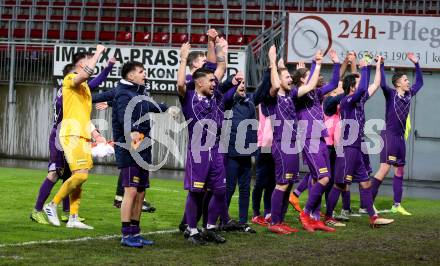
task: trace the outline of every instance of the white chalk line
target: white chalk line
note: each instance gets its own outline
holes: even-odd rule
[[[0,248],[7,247],[18,247],[34,245],[49,244],[71,243],[74,242],[82,242],[94,240],[108,240],[120,238],[122,236],[119,234],[117,235],[107,235],[95,237],[85,237],[73,239],[62,239],[64,240],[58,239],[47,240],[31,241],[19,243],[5,244],[0,244]],[[164,230],[149,232],[143,233],[141,234],[147,236],[150,235],[156,235],[174,233],[179,231],[176,229]]]

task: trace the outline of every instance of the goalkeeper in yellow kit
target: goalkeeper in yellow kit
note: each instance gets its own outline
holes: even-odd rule
[[[70,211],[69,220],[66,226],[69,228],[94,229],[78,220],[78,216],[81,194],[81,187],[88,177],[88,172],[93,166],[91,151],[91,121],[92,100],[89,86],[87,84],[87,79],[92,75],[96,64],[105,47],[97,44],[96,53],[92,55],[86,52],[79,52],[73,55],[74,72],[69,74],[64,78],[62,90],[63,104],[63,117],[59,134],[59,140],[72,173],[71,177],[63,184],[51,202],[44,206],[44,210],[47,215],[49,222],[53,225],[60,226],[60,222],[57,214],[57,205],[61,202],[64,197],[70,195]]]

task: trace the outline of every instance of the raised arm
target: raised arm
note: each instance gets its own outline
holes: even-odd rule
[[[336,88],[337,88],[339,81],[339,77],[341,65],[339,62],[339,59],[336,52],[332,49],[329,53],[329,57],[330,57],[334,65],[333,66],[332,78],[331,78],[330,82],[319,89],[321,95],[324,95],[332,91]]]
[[[358,73],[357,68],[357,56],[355,52],[350,52],[349,54],[349,58],[351,70],[352,75],[353,74]]]
[[[86,64],[73,79],[73,85],[74,87],[78,87],[81,83],[88,80],[91,75],[93,75],[93,72],[95,68],[97,62],[99,58],[102,53],[106,48],[102,45],[97,45],[95,54],[90,59],[86,61]]]
[[[215,63],[217,62],[216,57],[215,44],[217,37],[218,39],[218,34],[216,30],[214,29],[209,29],[207,33],[208,37],[207,50],[207,62]]]
[[[413,96],[414,95],[422,88],[423,84],[423,75],[420,66],[418,62],[418,58],[412,53],[407,53],[407,56],[409,60],[415,64],[415,69],[416,79],[414,83],[411,88],[411,92]]]
[[[107,65],[99,74],[99,75],[94,78],[90,81],[88,83],[90,89],[93,90],[99,87],[100,84],[107,79],[108,76],[113,67],[116,62],[116,60],[113,56],[107,63]]]
[[[261,83],[254,94],[253,99],[254,105],[256,106],[263,102],[266,97],[270,95],[270,90],[271,86],[270,77],[271,71],[272,70],[268,69],[264,71]]]
[[[185,43],[181,45],[180,56],[180,63],[177,75],[177,91],[179,95],[179,96],[184,97],[184,96],[186,92],[186,72],[187,60],[191,46],[189,43]]]
[[[349,53],[347,53],[346,58],[345,56],[344,60],[341,65],[339,74],[339,78],[341,79],[343,78],[346,71],[349,63],[349,59],[348,57]]]
[[[381,76],[381,66],[382,58],[381,56],[377,56],[375,60],[376,60],[376,66],[375,77],[373,83],[369,85],[368,89],[368,93],[370,97],[373,96],[379,87],[380,86],[382,77]]]
[[[349,101],[352,105],[357,104],[355,103],[359,102],[362,97],[363,94],[367,91],[368,87],[368,80],[367,80],[369,68],[368,67],[364,60],[362,60],[360,61],[361,71],[361,76],[360,81],[358,87],[353,95],[352,95],[350,100]]]
[[[270,78],[271,84],[272,85],[270,89],[270,96],[275,97],[277,94],[280,87],[280,81],[277,68],[276,57],[276,49],[275,45],[272,45],[269,50],[269,53],[268,53],[271,72]]]
[[[321,68],[322,58],[322,51],[318,50],[315,56],[316,65],[313,74],[310,73],[311,77],[309,82],[305,84],[304,84],[298,88],[298,97],[300,97],[304,95],[314,89],[315,89],[319,78]]]
[[[216,57],[217,67],[214,73],[214,74],[220,82],[223,78],[225,74],[227,65],[226,62],[227,53],[228,49],[228,45],[227,41],[223,38],[217,38],[216,49]]]

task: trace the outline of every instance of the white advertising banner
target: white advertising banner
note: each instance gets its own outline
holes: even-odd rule
[[[412,63],[406,58],[406,52],[414,52],[419,58],[420,63],[423,68],[440,69],[440,17],[416,16],[357,15],[343,14],[290,13],[287,46],[287,61],[291,63],[302,60],[310,61],[318,48],[327,53],[333,47],[342,59],[348,51],[355,51],[360,59],[367,52],[374,56],[379,54],[385,57],[386,66],[403,67],[413,67]],[[330,62],[328,58],[323,62]]]
[[[177,94],[176,88],[177,74],[180,58],[179,53],[181,48],[147,47],[113,46],[107,46],[106,50],[99,60],[95,68],[94,76],[107,66],[107,62],[113,55],[117,61],[109,75],[107,81],[101,84],[100,88],[110,89],[115,87],[116,83],[121,79],[120,72],[123,63],[129,61],[138,61],[144,64],[146,69],[148,82],[147,89],[152,93]],[[63,77],[62,72],[64,66],[72,61],[72,57],[76,52],[85,51],[95,52],[96,46],[90,46],[63,44],[57,44],[55,48],[53,74],[56,79],[57,86],[61,85]],[[229,51],[227,58],[227,71],[225,77],[234,74],[238,71],[246,71],[246,53],[243,51]]]

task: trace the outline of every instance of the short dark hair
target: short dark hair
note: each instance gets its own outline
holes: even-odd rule
[[[199,57],[205,56],[205,53],[201,51],[193,51],[189,53],[187,60],[187,66],[191,68],[194,67],[192,66],[194,61]]]
[[[399,72],[398,73],[394,73],[392,77],[392,83],[396,88],[398,80],[404,76],[406,74]]]
[[[206,68],[202,68],[204,67],[197,69],[193,74],[192,76],[194,81],[198,79],[206,76],[210,74],[213,74],[213,71],[209,70],[211,69]]]
[[[73,65],[75,65],[81,60],[88,57],[92,56],[93,54],[89,52],[78,52],[74,54],[72,60]]]
[[[359,76],[358,74],[349,74],[345,76],[343,80],[343,89],[345,94],[347,95],[349,94],[352,87],[356,86],[356,78],[360,77]]]
[[[292,82],[296,87],[300,87],[298,86],[302,85],[301,83],[301,78],[305,78],[306,74],[308,70],[307,68],[302,68],[295,70],[292,76]]]
[[[133,71],[138,67],[144,69],[144,65],[142,63],[135,61],[127,61],[122,67],[121,71],[121,75],[123,79],[126,79],[129,72]]]
[[[63,69],[63,76],[65,76],[69,74],[74,68],[74,64],[70,63],[66,65],[65,65]]]

